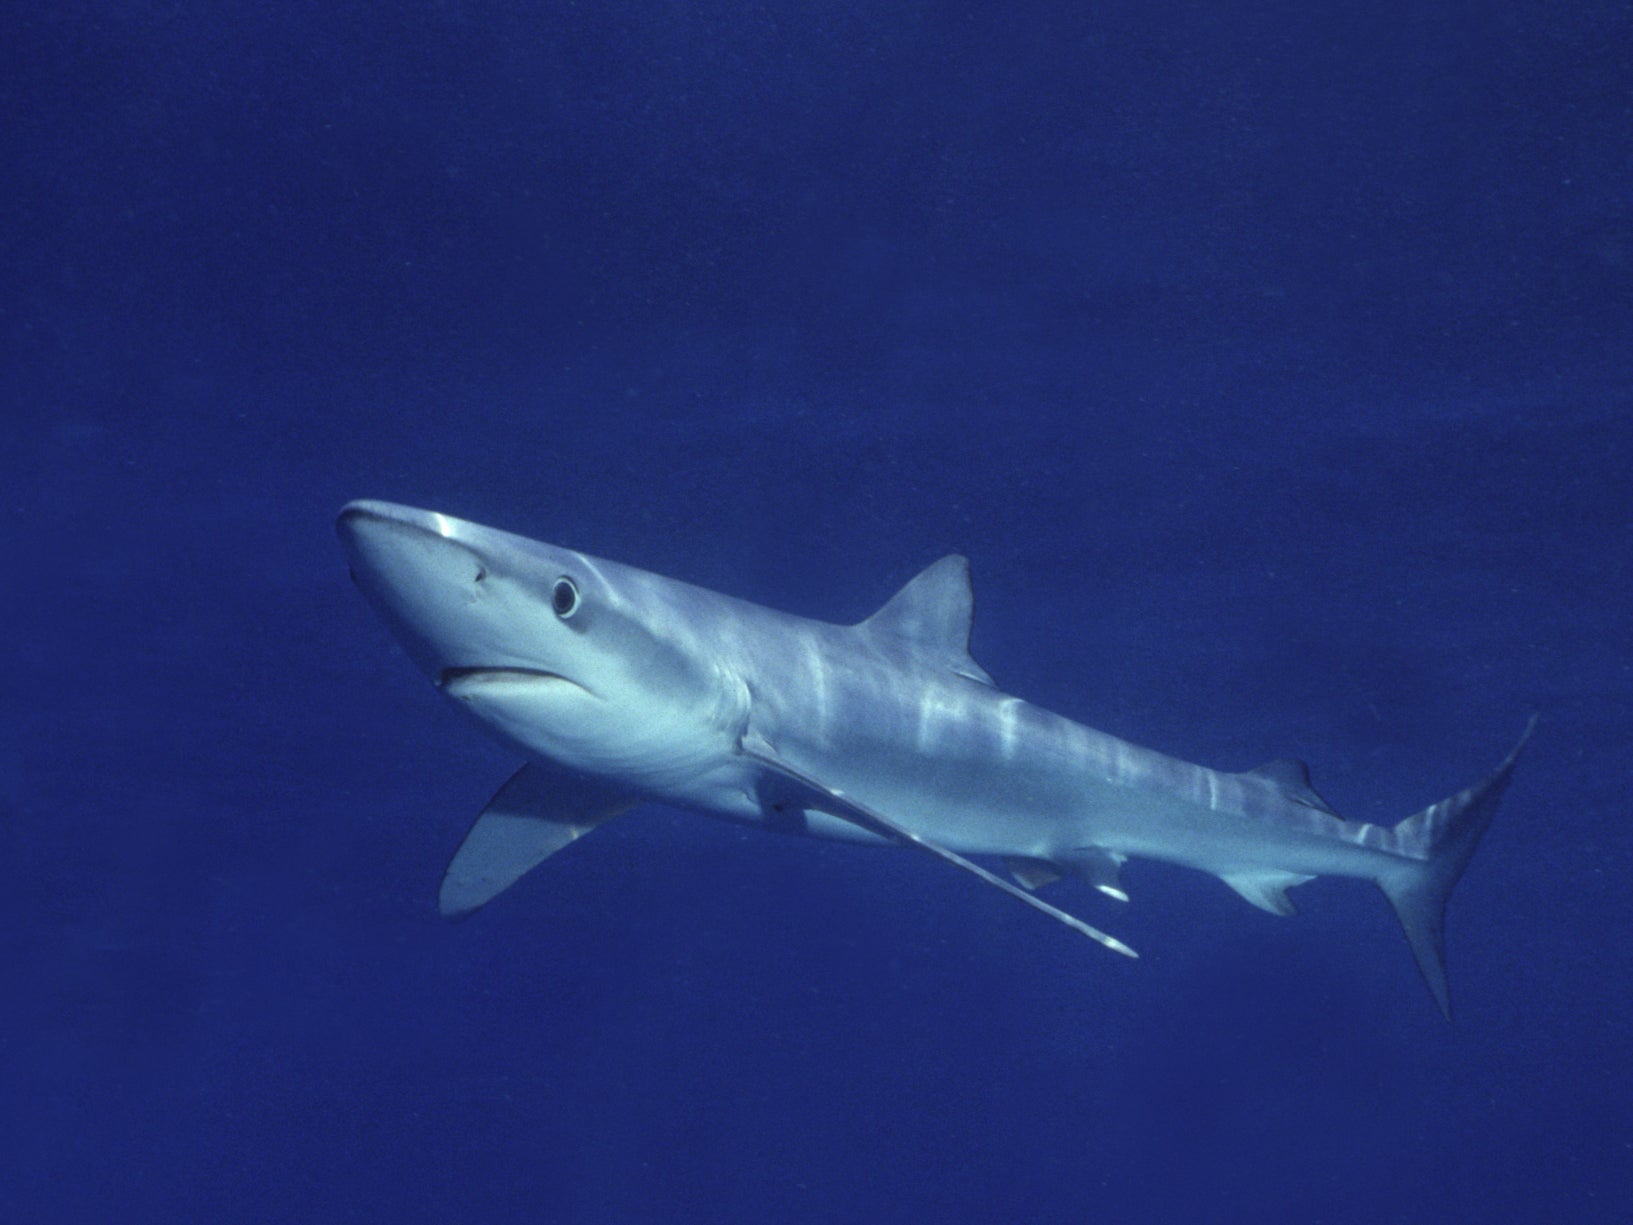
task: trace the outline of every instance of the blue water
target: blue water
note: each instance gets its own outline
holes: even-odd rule
[[[1632,833],[1627,798],[1633,704],[1633,21],[1626,5],[1028,4],[28,3],[0,18],[0,615],[0,1133],[6,1221],[1620,1222],[1633,1195]],[[976,576],[975,655],[1004,688],[1099,728],[1224,769],[1302,755],[1326,798],[1353,818],[1390,822],[1483,776],[1537,711],[1542,725],[1448,918],[1455,1027],[1437,1015],[1382,898],[1353,881],[1304,886],[1296,919],[1265,916],[1204,875],[1132,863],[1124,909],[1069,881],[1052,896],[1142,950],[1130,964],[923,856],[765,836],[654,808],[578,844],[467,923],[436,917],[435,885],[469,821],[516,763],[439,701],[353,590],[330,526],[340,504],[360,495],[435,507],[823,619],[858,620],[937,555],[967,552]]]

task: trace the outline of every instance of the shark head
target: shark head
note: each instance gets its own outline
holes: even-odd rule
[[[443,692],[505,740],[531,757],[638,786],[662,787],[669,776],[718,748],[718,736],[731,733],[737,688],[696,640],[695,618],[674,604],[694,590],[635,569],[441,514],[375,501],[357,501],[342,509],[337,526],[355,581],[413,659]]]

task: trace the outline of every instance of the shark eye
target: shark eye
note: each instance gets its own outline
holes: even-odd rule
[[[577,587],[570,578],[562,577],[557,580],[552,590],[552,608],[556,615],[563,620],[568,619],[577,611],[580,603],[580,597]]]

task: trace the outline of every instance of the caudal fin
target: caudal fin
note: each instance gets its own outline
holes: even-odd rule
[[[1518,743],[1497,769],[1481,782],[1406,819],[1393,828],[1395,848],[1406,859],[1377,881],[1397,914],[1425,982],[1449,1022],[1451,1013],[1444,955],[1444,917],[1447,901],[1491,820],[1517,762],[1537,723],[1533,716]]]

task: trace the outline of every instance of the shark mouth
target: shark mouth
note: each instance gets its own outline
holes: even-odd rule
[[[435,682],[438,688],[456,696],[473,693],[485,688],[494,689],[502,687],[542,685],[563,685],[589,693],[583,686],[562,675],[541,669],[510,667],[461,666],[443,668],[438,673]]]

